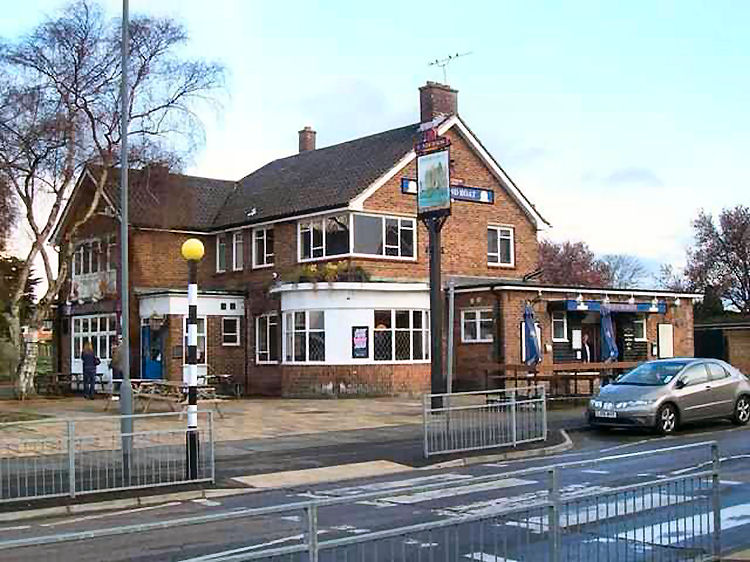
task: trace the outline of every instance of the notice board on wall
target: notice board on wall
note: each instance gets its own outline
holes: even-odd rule
[[[369,328],[366,326],[352,326],[352,358],[369,358]]]

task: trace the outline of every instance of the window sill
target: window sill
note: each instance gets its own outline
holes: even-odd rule
[[[511,269],[515,268],[515,264],[513,263],[508,264],[498,263],[493,263],[487,262],[488,267],[495,267],[502,268]]]
[[[463,344],[483,344],[492,343],[495,341],[492,339],[478,339],[466,340],[462,339],[461,342]]]
[[[379,255],[355,253],[348,253],[339,255],[314,258],[299,258],[297,263],[312,263],[345,259],[350,258],[384,261],[409,262],[413,263],[418,261],[417,256],[409,257]]]
[[[569,343],[569,340],[567,339],[558,339],[552,338],[552,342],[555,343]]]
[[[278,361],[260,361],[256,359],[255,364],[258,365],[278,365],[281,363]]]
[[[236,343],[226,343],[222,342],[222,347],[240,347],[241,345],[241,343],[240,342]]]
[[[271,264],[260,264],[262,265],[254,264],[252,267],[253,270],[267,269],[273,267],[274,265],[274,263],[269,263]]]

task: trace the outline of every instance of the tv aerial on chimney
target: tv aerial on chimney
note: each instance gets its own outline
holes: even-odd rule
[[[468,56],[474,53],[470,51],[471,52],[458,53],[451,55],[441,59],[437,59],[433,61],[428,63],[429,66],[437,66],[441,68],[443,73],[443,83],[447,85],[447,72],[446,67],[453,61],[461,57]]]

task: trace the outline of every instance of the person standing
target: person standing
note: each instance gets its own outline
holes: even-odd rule
[[[582,340],[582,361],[588,363],[592,361],[590,344],[589,343],[589,335],[584,333]]]
[[[96,368],[100,363],[100,359],[94,354],[91,342],[87,340],[84,345],[83,351],[81,355],[81,359],[83,364],[83,382],[84,398],[94,400],[94,392],[96,372]]]

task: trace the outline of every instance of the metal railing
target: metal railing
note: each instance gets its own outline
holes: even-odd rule
[[[179,484],[214,480],[214,441],[213,416],[211,411],[200,413],[199,427],[200,443],[197,479],[189,479],[186,464],[186,420],[178,413],[132,415],[134,432],[123,434],[120,429],[121,416],[89,417],[5,423],[0,425],[0,502],[60,496],[74,497],[79,494]]]
[[[471,478],[467,481],[434,483],[278,505],[80,532],[3,541],[0,546],[4,553],[11,548],[56,544],[80,540],[98,540],[137,532],[141,541],[148,540],[144,532],[171,532],[178,526],[221,524],[232,520],[236,528],[242,519],[262,521],[256,538],[265,542],[215,553],[195,560],[229,561],[252,560],[284,560],[292,562],[350,561],[384,561],[393,562],[449,560],[570,562],[582,560],[642,560],[675,561],[718,560],[721,548],[721,518],[719,488],[719,454],[716,442],[706,442],[532,468]],[[445,490],[451,495],[465,494],[483,484],[494,484],[537,475],[541,488],[467,513],[400,526],[372,531],[347,533],[329,521],[321,525],[319,516],[324,509],[345,506],[346,521],[352,521],[353,507],[389,501]],[[614,487],[599,486],[586,489],[561,485],[561,477],[566,470],[579,470],[603,462],[628,462],[651,455],[677,455],[710,448],[710,470],[685,473],[676,476]],[[301,533],[278,541],[273,526],[271,516],[289,520],[289,514],[303,512]],[[183,542],[180,549],[187,555]]]
[[[540,440],[544,441],[547,437],[547,422],[545,389],[543,384],[510,389],[442,394],[427,394],[423,396],[423,438],[424,456],[507,446],[515,446],[522,443]],[[435,398],[444,404],[440,407],[434,407]]]

